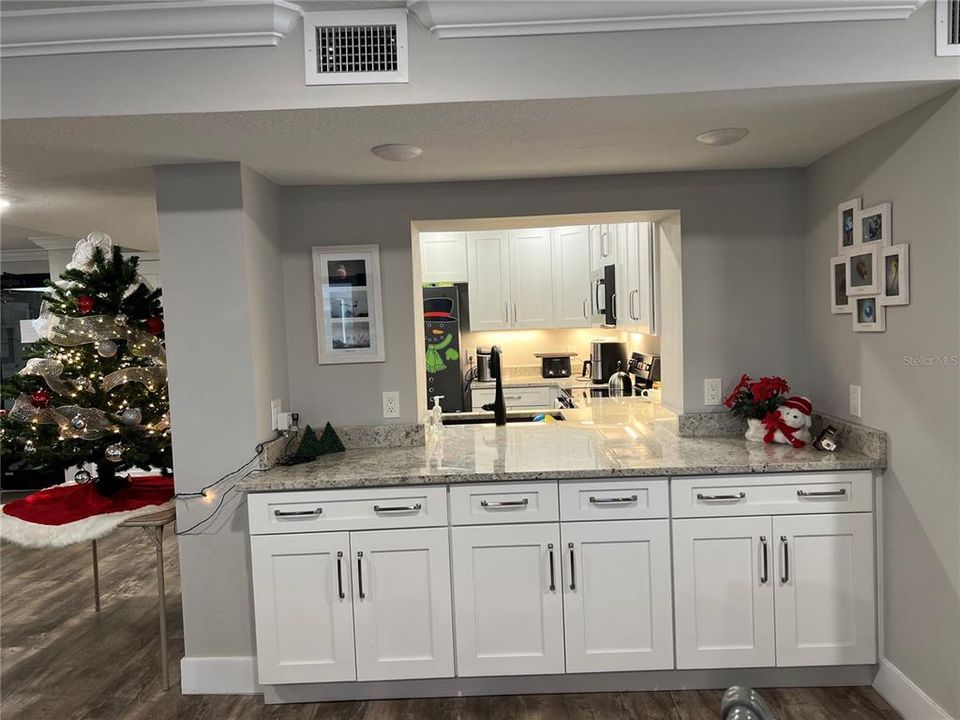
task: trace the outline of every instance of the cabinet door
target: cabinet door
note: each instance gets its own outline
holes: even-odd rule
[[[554,327],[552,253],[549,227],[509,231],[510,259],[510,290],[512,327],[518,329],[538,329]]]
[[[655,261],[653,249],[653,223],[635,223],[637,240],[635,245],[636,251],[636,279],[635,284],[636,294],[631,302],[632,314],[636,331],[645,334],[655,334],[656,330],[654,321],[655,277]]]
[[[424,232],[420,234],[422,282],[468,282],[467,261],[467,245],[465,232]]]
[[[354,532],[350,536],[353,570],[357,679],[361,681],[450,677],[454,676],[452,621],[449,566],[448,533],[447,528],[429,528]]]
[[[350,591],[349,542],[347,533],[328,533],[255,536],[251,538],[252,567],[259,680],[261,684],[355,681],[352,597]]]
[[[770,517],[748,517],[675,520],[673,526],[674,548],[674,594],[675,600],[677,669],[775,666],[773,568],[775,546],[772,542]]]
[[[590,249],[590,268],[591,272],[596,272],[602,269],[604,263],[602,253],[602,226],[598,224],[588,226],[589,241]]]
[[[664,520],[563,523],[561,528],[562,540],[565,643],[567,672],[598,672],[673,669],[673,649],[669,520]]]
[[[590,261],[590,243],[586,226],[556,228],[552,229],[553,298],[555,313],[555,327],[568,328],[590,327],[590,290],[591,286]]]
[[[474,331],[507,329],[511,328],[512,308],[510,301],[510,283],[508,243],[506,231],[467,232],[468,262],[468,299],[470,314],[470,330]]]
[[[870,664],[876,662],[876,622],[874,544],[874,527],[872,513],[773,517],[773,534],[776,544],[775,582],[777,657],[778,666]]]
[[[559,540],[559,524],[546,524],[454,527],[452,531],[452,542],[458,675],[466,677],[477,676],[564,673],[563,621]]]

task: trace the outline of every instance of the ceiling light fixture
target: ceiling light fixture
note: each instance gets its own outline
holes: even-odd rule
[[[411,160],[421,155],[423,151],[420,147],[414,145],[399,143],[394,144],[384,144],[375,146],[371,148],[371,152],[378,157],[387,161],[400,162]]]
[[[734,128],[723,128],[710,130],[702,133],[696,136],[697,141],[704,144],[717,147],[732,145],[744,139],[749,133],[749,129],[733,127]]]

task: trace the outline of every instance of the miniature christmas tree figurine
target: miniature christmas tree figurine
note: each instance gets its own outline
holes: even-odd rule
[[[96,488],[107,496],[127,484],[122,472],[135,467],[171,471],[170,426],[160,290],[151,290],[137,275],[138,258],[125,259],[106,234],[92,233],[78,243],[72,260],[58,282],[50,282],[39,319],[33,322],[41,339],[30,346],[28,363],[3,388],[3,396],[15,399],[13,407],[0,420],[0,450],[6,458],[22,459],[28,467],[78,467],[75,480],[88,483],[92,478],[82,467],[89,462],[97,467]]]

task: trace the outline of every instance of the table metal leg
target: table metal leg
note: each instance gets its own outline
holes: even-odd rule
[[[157,553],[158,608],[159,612],[161,657],[161,678],[164,690],[169,690],[170,684],[169,678],[168,657],[167,620],[165,587],[163,543],[163,525],[153,528],[145,528],[150,534],[156,545]]]
[[[92,547],[93,575],[93,584],[95,607],[95,612],[100,612],[101,608],[100,591],[99,565],[98,558],[98,545],[97,540],[92,540]]]

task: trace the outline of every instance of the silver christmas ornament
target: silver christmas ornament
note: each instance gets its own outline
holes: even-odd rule
[[[114,443],[106,448],[105,453],[105,458],[110,461],[116,463],[121,461],[124,453],[124,447],[119,443]]]
[[[120,325],[125,325],[128,319],[126,315],[122,313],[118,313],[114,318],[115,324]]]
[[[81,469],[75,473],[74,478],[75,482],[79,484],[84,484],[89,483],[92,479],[91,475],[88,471]]]
[[[89,388],[91,382],[85,377],[80,376],[73,380],[73,383],[76,389],[83,391]]]
[[[122,424],[130,426],[140,424],[142,420],[142,414],[140,408],[127,408],[122,411],[120,416]]]
[[[28,440],[24,445],[23,452],[28,455],[36,453],[37,450],[33,442]]]
[[[106,358],[113,357],[118,352],[117,344],[112,340],[101,340],[97,345],[97,351],[100,356]]]
[[[71,427],[77,430],[84,430],[87,426],[87,422],[82,415],[78,415],[73,417],[70,421]]]
[[[102,299],[106,299],[108,297],[109,297],[108,293],[104,291],[97,294],[97,298],[98,297]]]

